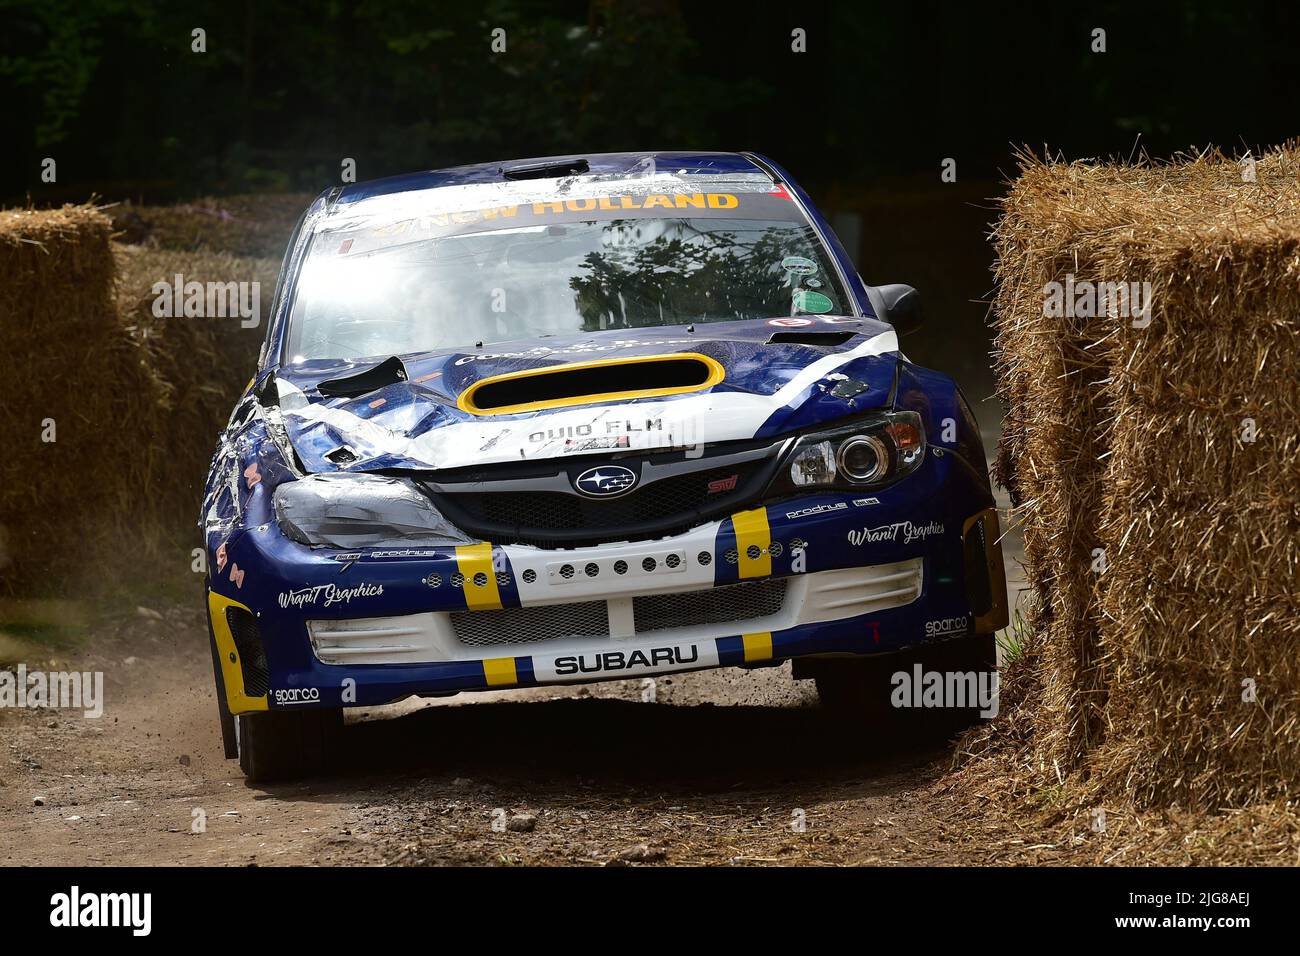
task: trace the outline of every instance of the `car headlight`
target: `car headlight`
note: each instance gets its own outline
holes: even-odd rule
[[[331,475],[312,475],[279,485],[274,495],[277,524],[288,538],[303,544],[344,548],[371,547],[386,544],[464,544],[471,540],[443,516],[412,481],[401,478],[356,473]]]
[[[795,443],[774,480],[771,494],[787,494],[821,488],[855,489],[881,486],[900,479],[915,470],[924,458],[925,436],[920,416],[914,411],[884,413],[848,426],[802,436]]]

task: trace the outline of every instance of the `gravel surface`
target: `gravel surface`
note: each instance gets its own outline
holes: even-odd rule
[[[788,666],[751,671],[726,670],[578,687],[470,694],[436,701],[415,701],[353,714],[344,732],[342,770],[309,783],[264,787],[246,785],[235,762],[222,759],[205,629],[199,612],[178,606],[102,624],[90,637],[92,652],[59,664],[61,669],[103,670],[107,680],[104,716],[91,720],[74,711],[0,710],[0,864],[517,864],[621,865],[908,862],[949,863],[951,845],[930,788],[947,766],[946,744],[900,741],[869,727],[845,727],[822,714],[810,683],[791,680]]]

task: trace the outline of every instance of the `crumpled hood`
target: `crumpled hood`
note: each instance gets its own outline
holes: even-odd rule
[[[693,328],[669,327],[611,331],[492,344],[473,352],[421,353],[401,356],[407,378],[354,397],[323,396],[317,386],[361,373],[378,363],[312,362],[276,369],[280,408],[290,440],[308,472],[433,469],[606,454],[619,451],[678,448],[722,441],[770,437],[824,423],[888,404],[899,356],[892,327],[872,319],[818,318],[700,324]],[[720,382],[675,394],[566,405],[504,414],[485,414],[457,402],[474,383],[506,374],[569,364],[680,354],[704,355],[722,368]],[[768,340],[811,332],[813,336],[839,333],[846,341],[811,344]]]

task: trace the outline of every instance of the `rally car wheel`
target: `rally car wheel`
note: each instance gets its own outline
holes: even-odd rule
[[[895,687],[893,675],[900,671],[911,671],[918,662],[925,671],[988,673],[996,668],[996,637],[989,633],[856,660],[837,659],[819,662],[813,675],[821,704],[830,716],[889,723],[918,737],[942,736],[970,725],[982,718],[978,707],[919,710],[894,707],[891,701]]]
[[[237,742],[240,767],[248,780],[255,783],[290,780],[310,776],[328,768],[343,725],[342,709],[313,709],[298,711],[273,711],[240,715],[237,719]]]
[[[815,683],[821,707],[834,717],[861,718],[879,718],[889,716],[890,675],[898,668],[898,655],[887,654],[860,660],[838,659],[826,662],[817,668]]]

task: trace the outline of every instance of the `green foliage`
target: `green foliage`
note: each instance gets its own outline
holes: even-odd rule
[[[1004,665],[1013,663],[1021,659],[1025,654],[1028,642],[1032,639],[1032,628],[1019,609],[1016,609],[1010,625],[997,634],[996,639],[998,647],[1001,651],[1002,659]]]
[[[1227,7],[1207,0],[1139,7],[1106,0],[1086,10],[1047,5],[1010,12],[973,5],[930,6],[876,2],[799,8],[783,19],[720,5],[661,0],[493,0],[480,4],[411,0],[190,0],[0,0],[0,100],[6,104],[6,151],[0,155],[0,176],[16,199],[40,184],[39,159],[57,156],[60,182],[79,199],[94,189],[112,198],[143,195],[155,200],[267,188],[316,191],[339,181],[341,160],[354,157],[359,178],[486,160],[621,149],[756,149],[780,159],[806,182],[933,168],[941,157],[960,156],[962,180],[998,178],[1010,142],[1048,143],[1075,156],[1131,152],[1136,134],[1154,154],[1208,141],[1259,143],[1284,139],[1300,86],[1292,45],[1300,15],[1288,5]],[[1108,26],[1108,53],[1090,53],[1088,32],[1100,23]],[[807,53],[792,52],[790,29],[806,30]],[[206,30],[207,52],[192,52],[191,33]],[[492,50],[495,30],[504,30],[505,53]]]
[[[732,104],[726,88],[692,79],[687,60],[695,51],[680,17],[667,7],[651,18],[625,3],[562,7],[524,0],[495,0],[486,7],[395,0],[317,5],[315,11],[289,0],[261,0],[238,7],[202,0],[181,10],[160,0],[52,0],[8,0],[4,12],[10,37],[0,44],[0,85],[8,83],[29,106],[30,130],[18,137],[27,166],[57,143],[76,151],[80,179],[137,182],[185,191],[316,190],[339,180],[342,159],[355,158],[359,179],[471,161],[579,149],[596,142],[608,149],[695,142],[707,135],[714,113]],[[191,50],[191,31],[206,31],[206,53]],[[492,51],[495,29],[504,30],[505,52]],[[653,75],[654,95],[642,95]]]
[[[80,3],[69,0],[52,0],[52,2],[6,3],[0,10],[0,16],[11,17],[15,8],[28,19],[16,25],[27,34],[32,52],[0,53],[0,77],[8,78],[18,90],[40,100],[40,113],[34,129],[34,145],[45,150],[66,138],[69,127],[79,115],[83,96],[99,64],[101,40],[97,27],[106,16],[120,12],[121,3],[90,0]]]

